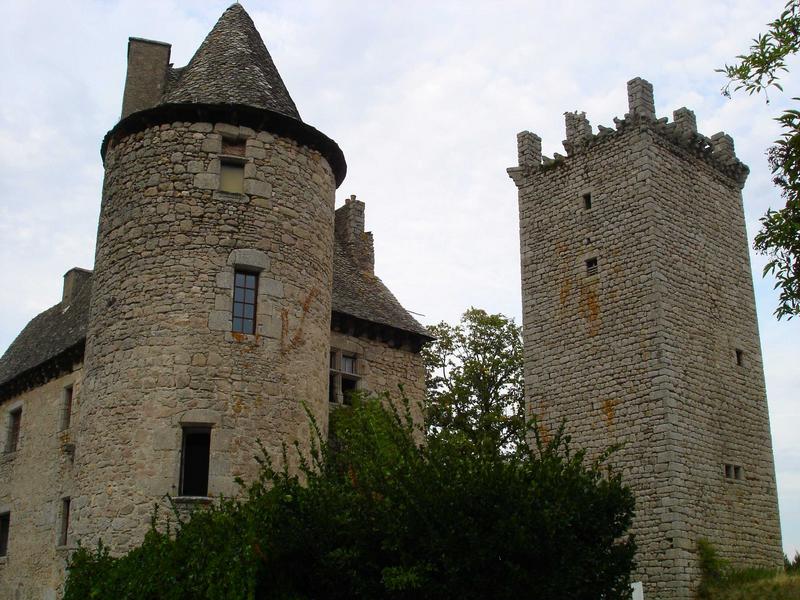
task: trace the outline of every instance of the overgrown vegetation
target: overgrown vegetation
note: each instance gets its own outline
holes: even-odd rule
[[[698,600],[800,600],[800,554],[796,554],[792,561],[784,557],[785,567],[782,571],[773,569],[755,568],[738,569],[731,567],[729,563],[719,557],[714,547],[706,540],[699,540],[698,545],[701,573],[701,581],[698,593]]]
[[[772,273],[776,279],[775,288],[780,288],[779,304],[775,311],[776,318],[800,316],[800,110],[788,109],[776,119],[783,127],[783,134],[767,152],[774,183],[780,190],[785,200],[785,206],[777,210],[769,209],[761,219],[761,228],[754,240],[754,249],[769,258],[763,274]],[[766,33],[758,35],[752,42],[748,54],[737,56],[738,62],[720,69],[729,80],[722,93],[729,97],[731,90],[744,90],[749,94],[768,93],[771,87],[783,91],[779,76],[788,70],[786,59],[800,51],[800,0],[788,0],[778,18],[768,24]],[[796,103],[800,98],[794,97]]]
[[[433,435],[423,444],[416,442],[408,411],[387,411],[384,399],[357,399],[353,408],[335,411],[335,446],[315,438],[310,458],[295,475],[262,459],[260,476],[236,499],[227,499],[167,529],[155,519],[141,546],[120,557],[111,557],[105,548],[77,550],[69,567],[65,600],[381,599],[507,599],[533,596],[539,599],[628,599],[634,543],[627,533],[633,511],[633,495],[620,479],[599,462],[587,463],[583,452],[570,449],[568,437],[559,434],[545,444],[541,439],[510,454],[485,444],[466,447],[463,439]]]

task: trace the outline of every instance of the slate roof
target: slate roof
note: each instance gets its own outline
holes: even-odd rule
[[[345,244],[335,243],[334,248],[333,287],[332,310],[367,321],[391,327],[432,339],[430,333],[409,314],[390,291],[377,276],[363,271],[349,254]]]
[[[8,348],[0,360],[0,388],[14,379],[79,346],[82,354],[82,346],[86,336],[91,293],[91,279],[88,279],[69,302],[61,302],[43,312],[30,321]]]
[[[252,20],[243,7],[238,3],[230,6],[223,14],[186,66],[178,69],[170,69],[167,79],[167,86],[161,104],[180,104],[187,103],[245,105],[274,111],[300,121],[300,115],[269,53]]]
[[[4,389],[17,378],[37,369],[79,346],[81,354],[87,331],[92,281],[90,277],[68,304],[61,302],[41,313],[29,322],[0,359],[0,400],[4,394]],[[429,339],[430,335],[401,305],[378,277],[361,272],[342,244],[336,242],[334,254],[334,271],[331,310]]]

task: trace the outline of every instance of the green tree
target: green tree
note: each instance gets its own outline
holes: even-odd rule
[[[462,436],[469,444],[485,444],[501,448],[507,452],[514,451],[525,444],[525,429],[523,372],[523,354],[521,330],[512,320],[500,314],[489,314],[483,310],[472,308],[463,314],[458,324],[450,325],[444,322],[429,328],[436,339],[422,351],[427,373],[427,386],[425,419],[429,434]]]
[[[629,599],[629,576],[635,547],[627,532],[633,514],[633,496],[617,474],[571,450],[568,439],[561,435],[546,443],[540,441],[509,456],[483,444],[466,453],[462,441],[448,435],[434,437],[419,445],[408,411],[388,411],[385,398],[364,400],[334,413],[335,452],[317,436],[311,456],[296,475],[263,461],[260,478],[244,490],[242,496],[198,512],[171,532],[153,528],[140,546],[122,557],[110,557],[105,549],[77,551],[70,563],[65,600],[202,600],[265,599],[508,600],[527,597],[543,599]]]
[[[778,319],[800,315],[800,110],[789,109],[776,119],[782,124],[783,134],[768,151],[768,160],[773,176],[773,180],[785,199],[785,206],[778,210],[769,209],[766,215],[761,218],[761,228],[755,238],[754,249],[770,258],[764,269],[764,276],[771,272],[776,278],[776,288],[781,288],[778,307],[774,312]],[[751,94],[763,93],[768,96],[769,89],[773,87],[781,91],[780,74],[788,71],[786,59],[800,50],[800,0],[789,0],[780,16],[770,23],[766,32],[755,38],[748,54],[737,56],[738,62],[720,69],[730,80],[722,92],[729,97],[732,87],[734,91],[742,89]]]

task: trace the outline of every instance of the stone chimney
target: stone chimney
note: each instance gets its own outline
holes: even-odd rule
[[[90,278],[93,272],[90,270],[74,267],[64,274],[64,279],[62,297],[62,303],[68,303],[72,301],[84,285]]]
[[[162,42],[154,41],[131,37],[128,46],[128,63],[121,117],[124,118],[133,113],[156,106],[160,101],[164,90],[172,45]]]
[[[372,233],[365,231],[365,203],[356,199],[354,194],[345,200],[345,204],[335,211],[335,235],[338,241],[346,246],[351,255],[355,259],[362,271],[374,275],[374,246]]]

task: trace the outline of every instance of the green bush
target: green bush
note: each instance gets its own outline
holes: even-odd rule
[[[70,565],[64,600],[105,599],[113,600],[346,599],[505,599],[528,597],[543,599],[628,599],[634,544],[626,534],[633,513],[633,496],[617,475],[584,460],[584,453],[570,451],[568,438],[562,435],[507,456],[500,451],[471,446],[452,436],[434,437],[419,445],[408,416],[387,410],[374,399],[334,412],[335,445],[317,442],[297,475],[263,461],[260,477],[239,497],[198,512],[172,530],[157,527],[157,518],[141,545],[122,557],[111,557],[105,548],[76,551]]]
[[[701,581],[697,596],[699,600],[800,600],[800,577],[798,577],[798,565],[800,565],[800,553],[791,561],[784,556],[785,569],[783,573],[778,569],[756,568],[735,568],[719,557],[713,545],[708,540],[702,539],[697,542],[701,574]]]

